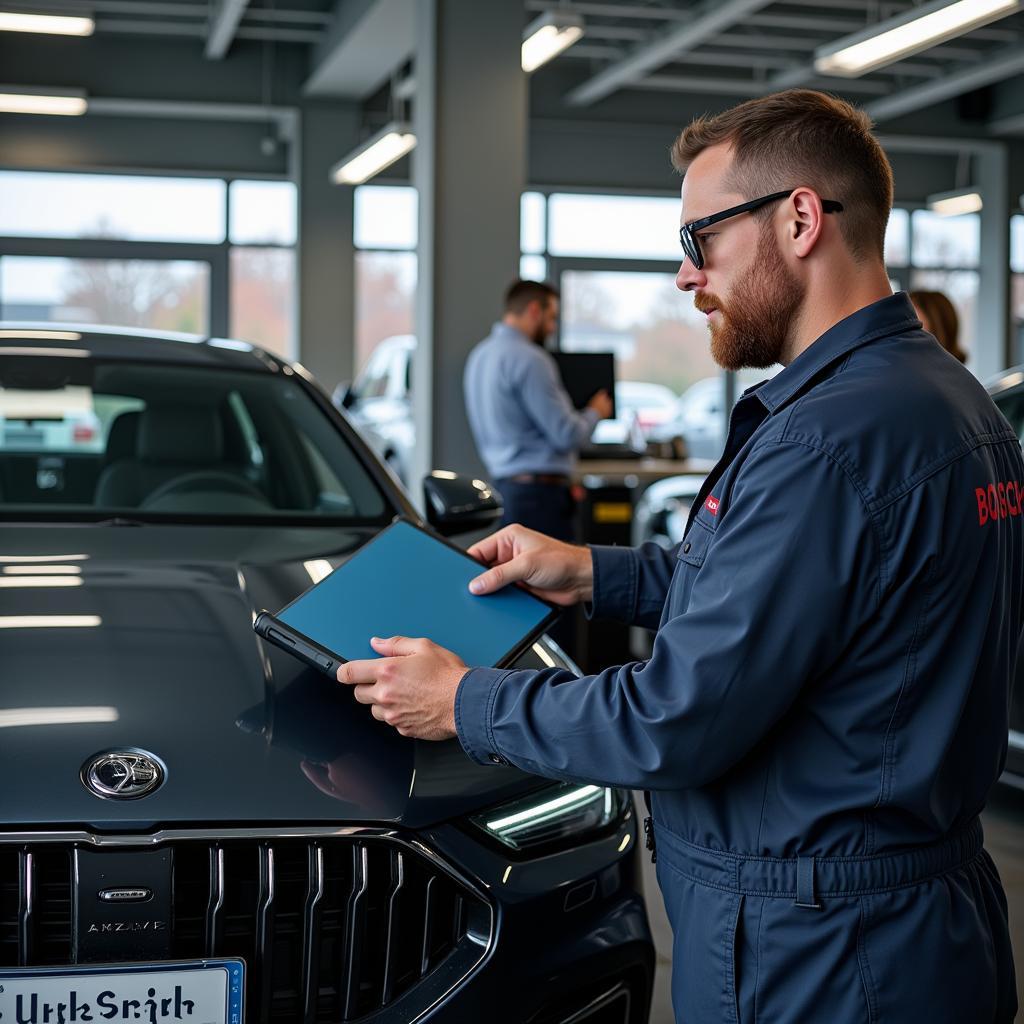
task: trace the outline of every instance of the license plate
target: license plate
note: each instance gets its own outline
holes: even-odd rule
[[[44,434],[42,430],[17,430],[7,429],[4,434],[4,440],[5,444],[10,446],[27,445],[40,446],[43,444]]]
[[[36,969],[0,970],[0,1020],[5,1024],[71,1024],[112,1021],[139,1024],[166,1024],[184,1022],[191,1024],[241,1024],[243,1018],[244,966],[241,960],[203,960],[184,962]]]

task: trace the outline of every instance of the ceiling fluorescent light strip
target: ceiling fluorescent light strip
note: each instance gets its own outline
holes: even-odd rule
[[[88,108],[84,92],[68,91],[63,92],[43,89],[28,90],[21,87],[0,86],[0,112],[48,115],[75,116],[84,114]]]
[[[416,144],[416,138],[409,126],[398,122],[392,122],[331,168],[330,178],[337,184],[362,184],[392,164],[412,150]]]
[[[563,12],[550,11],[535,20],[525,29],[521,51],[521,65],[524,72],[531,73],[567,49],[580,39],[584,33],[583,21],[579,16]]]
[[[100,626],[103,622],[99,615],[42,615],[40,616],[0,616],[0,629],[18,629],[41,628],[45,629],[62,628],[91,628]]]
[[[841,39],[817,51],[814,64],[816,70],[823,74],[851,77],[859,76],[1009,15],[1020,9],[1022,0],[960,0],[951,4],[946,0],[936,0]]]
[[[960,189],[953,191],[935,194],[927,197],[927,204],[930,210],[940,216],[950,217],[979,212],[983,207],[982,195],[973,189]]]
[[[34,33],[66,35],[83,37],[92,35],[95,28],[95,21],[90,17],[27,14],[0,10],[0,31],[8,31]]]

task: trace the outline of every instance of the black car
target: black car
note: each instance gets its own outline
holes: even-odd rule
[[[412,742],[376,720],[347,690],[255,636],[251,624],[260,609],[278,610],[400,515],[420,519],[393,479],[306,372],[239,341],[174,338],[129,331],[4,324],[0,326],[0,774],[0,1013],[5,1021],[94,1020],[476,1022],[639,1024],[647,1019],[655,958],[639,883],[636,816],[628,792],[552,782],[505,767],[477,767],[452,743]],[[495,511],[489,493],[448,474],[429,480],[428,517],[443,533],[482,526]],[[97,418],[102,444],[59,447],[47,426],[86,411]],[[521,666],[568,665],[557,648],[541,640],[519,660]]]

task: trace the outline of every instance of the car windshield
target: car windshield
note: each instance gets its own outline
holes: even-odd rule
[[[8,518],[28,513],[47,518],[211,521],[331,520],[381,522],[391,519],[394,510],[340,430],[319,407],[290,369],[277,374],[155,362],[0,353],[0,513]]]

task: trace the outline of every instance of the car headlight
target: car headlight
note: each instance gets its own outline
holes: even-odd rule
[[[475,815],[470,819],[474,824],[510,848],[521,850],[568,840],[581,841],[590,833],[596,833],[618,822],[629,806],[628,790],[571,783],[561,783]]]

